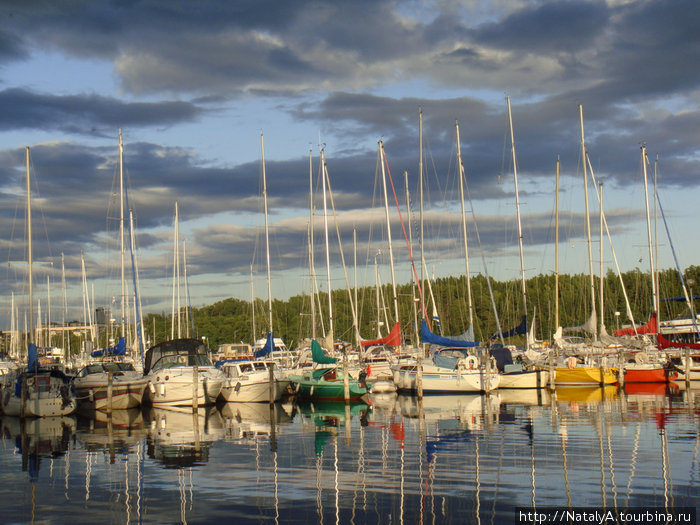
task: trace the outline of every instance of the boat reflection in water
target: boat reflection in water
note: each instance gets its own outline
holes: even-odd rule
[[[223,438],[224,434],[224,428],[223,419],[219,411],[213,406],[199,408],[195,411],[191,407],[173,408],[159,408],[151,407],[145,414],[145,418],[148,425],[147,444],[147,452],[150,457],[157,460],[166,468],[180,468],[196,466],[207,462],[209,458],[209,451],[213,443]]]
[[[61,457],[69,450],[71,439],[76,431],[76,420],[74,416],[51,417],[24,419],[7,416],[2,418],[2,435],[14,441],[17,452],[22,456],[22,471],[27,471],[31,482],[38,480],[41,461],[45,459],[51,460]]]
[[[700,463],[700,390],[669,384],[663,392],[652,386],[556,388],[555,392],[497,391],[489,395],[456,395],[415,397],[393,394],[371,394],[371,404],[342,402],[232,403],[200,408],[130,410],[71,417],[28,420],[1,418],[0,480],[3,484],[3,522],[78,522],[82,516],[91,522],[148,523],[353,523],[512,523],[515,507],[597,507],[611,509],[697,507],[700,495],[697,472]]]

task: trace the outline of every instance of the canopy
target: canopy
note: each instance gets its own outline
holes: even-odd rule
[[[400,326],[398,322],[396,322],[391,331],[386,337],[374,340],[365,340],[361,341],[361,346],[365,347],[369,346],[378,345],[397,346],[401,346],[401,341]]]
[[[421,336],[422,342],[441,346],[463,348],[474,347],[479,345],[479,342],[471,341],[466,341],[439,336],[431,332],[427,325],[426,321],[423,318],[421,325]]]

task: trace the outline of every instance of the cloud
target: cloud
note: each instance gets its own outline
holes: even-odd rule
[[[192,103],[177,101],[155,102],[126,102],[116,99],[93,94],[67,95],[60,96],[37,93],[19,88],[9,88],[0,92],[0,106],[3,110],[0,116],[0,130],[37,129],[45,131],[52,130],[73,134],[106,136],[114,133],[115,128],[126,127],[160,126],[193,121],[206,110]]]

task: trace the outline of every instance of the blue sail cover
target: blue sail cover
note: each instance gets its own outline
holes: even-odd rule
[[[91,353],[91,357],[117,356],[126,356],[126,347],[125,338],[121,337],[118,342],[114,347],[110,347],[103,349],[96,350]]]
[[[254,357],[257,359],[266,356],[270,354],[274,348],[274,336],[272,332],[268,332],[267,339],[264,347],[254,352]]]
[[[511,337],[515,335],[523,335],[527,333],[527,317],[523,316],[521,323],[517,326],[506,332],[503,332],[502,335],[503,338],[507,338]],[[491,337],[491,339],[497,339],[499,336],[498,332]]]
[[[28,371],[37,371],[39,367],[39,364],[37,346],[33,343],[28,344],[28,365],[27,367]]]
[[[467,341],[439,336],[431,332],[427,325],[425,319],[423,319],[421,325],[421,336],[422,342],[440,346],[464,348],[474,347],[479,346],[480,343],[475,341]]]

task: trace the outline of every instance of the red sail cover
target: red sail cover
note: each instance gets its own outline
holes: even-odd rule
[[[383,338],[374,340],[365,340],[361,341],[361,345],[364,347],[376,345],[397,346],[401,346],[401,341],[400,326],[397,321],[389,334]]]
[[[671,341],[666,338],[660,334],[657,334],[657,343],[660,350],[668,348],[688,348],[696,350],[700,348],[700,343],[682,343]]]
[[[658,333],[657,318],[656,313],[653,313],[649,320],[646,324],[642,326],[637,328],[636,333],[633,327],[630,327],[617,330],[614,331],[614,335],[618,337],[626,335],[645,334],[650,333]]]

